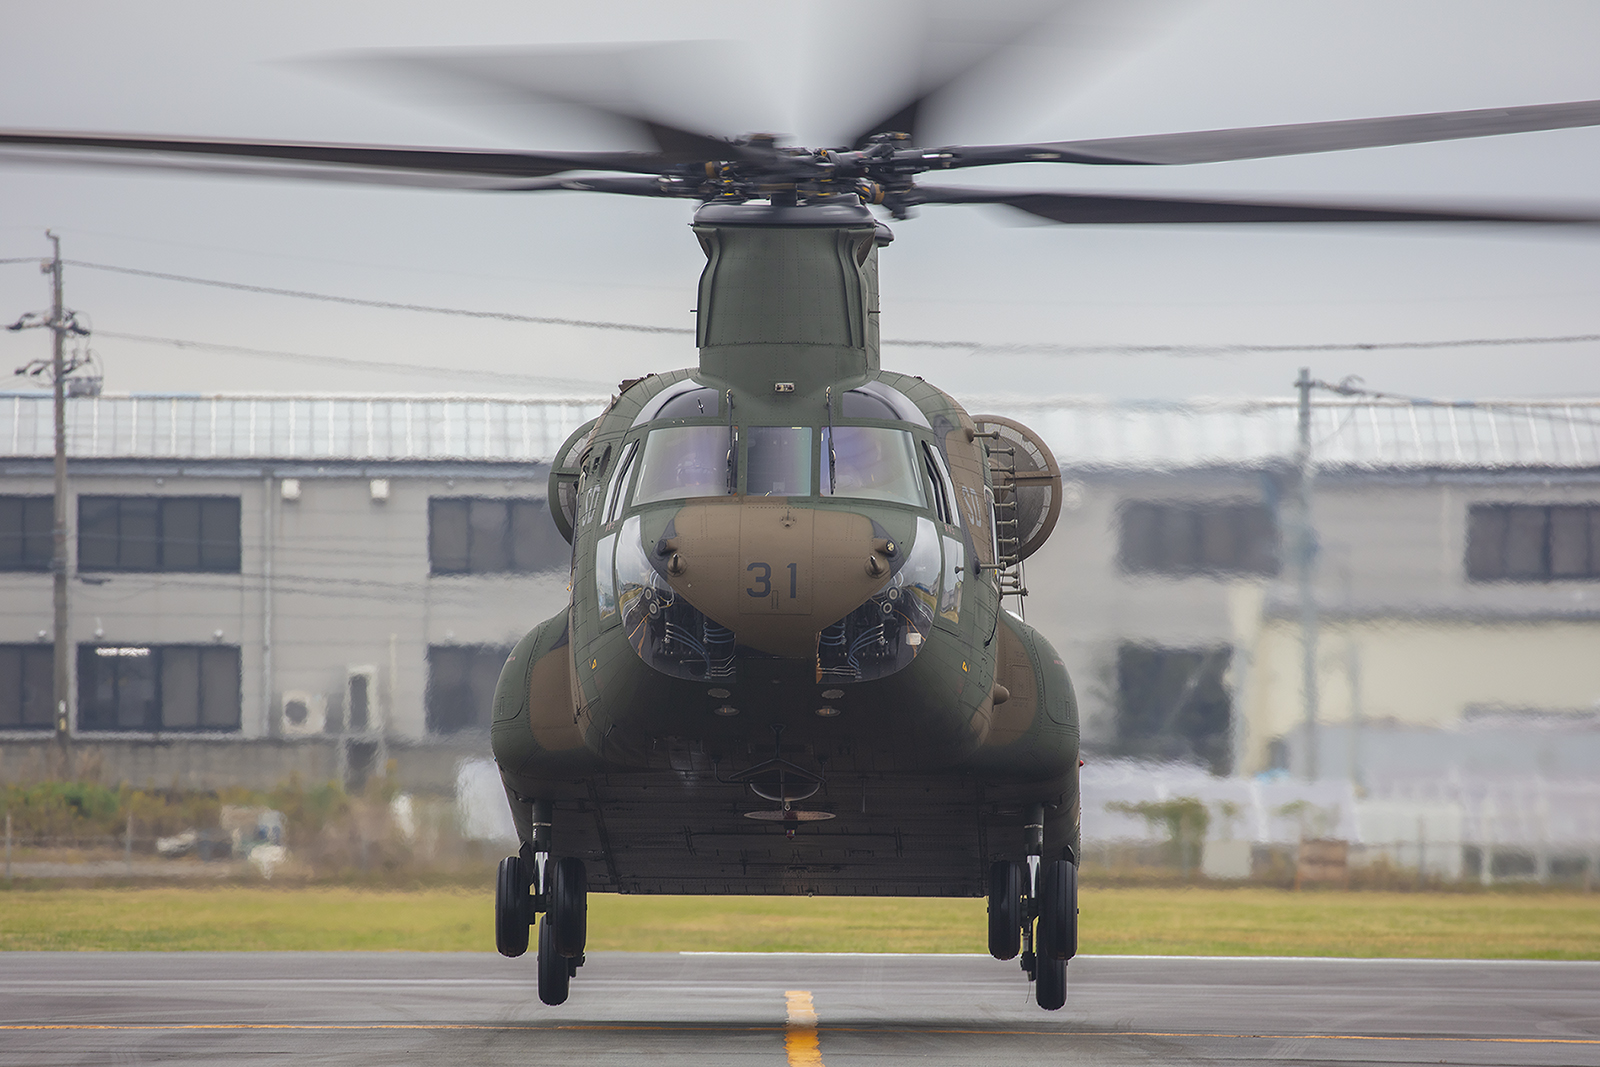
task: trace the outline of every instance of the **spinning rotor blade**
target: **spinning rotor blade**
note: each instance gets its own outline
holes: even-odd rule
[[[18,161],[143,166],[177,170],[230,171],[249,174],[477,189],[524,189],[525,181],[577,170],[599,170],[657,174],[673,164],[661,155],[644,152],[530,152],[503,150],[421,148],[386,146],[88,134],[30,130],[0,130],[0,158]]]
[[[892,87],[865,80],[865,97],[882,101],[839,143],[859,149],[877,134],[902,133],[911,145],[923,144],[938,131],[929,128],[964,111],[969,122],[1000,107],[1010,112],[1031,99],[1055,103],[1090,81],[1137,42],[1155,39],[1172,29],[1176,12],[1191,5],[1192,0],[1001,0],[982,6],[960,0],[882,0],[862,17],[876,20],[884,42],[894,41],[877,56],[877,63],[891,69],[904,64]],[[854,115],[853,100],[834,103]],[[1012,85],[996,93],[996,80]]]
[[[954,204],[1002,204],[1056,223],[1084,225],[1130,224],[1365,223],[1426,222],[1565,223],[1600,223],[1600,214],[1570,215],[1485,211],[1458,211],[1176,198],[1129,197],[1116,195],[918,187],[912,195],[919,202]]]
[[[1031,18],[1019,26],[1007,27],[1007,31],[994,40],[980,44],[975,52],[932,77],[920,68],[913,72],[913,91],[890,105],[894,110],[881,113],[878,119],[864,124],[844,142],[851,147],[863,147],[875,134],[898,133],[906,136],[910,144],[917,144],[919,136],[927,131],[919,128],[919,120],[924,118],[928,105],[933,99],[1013,49],[1018,43],[1047,18]],[[917,66],[921,68],[929,65],[929,58],[924,54]],[[925,39],[923,46],[925,50],[934,42]]]
[[[665,165],[713,160],[766,161],[771,150],[742,145],[671,122],[656,105],[666,89],[683,91],[693,85],[684,81],[684,73],[724,72],[740,64],[740,55],[717,41],[675,41],[642,44],[501,50],[459,49],[350,53],[312,61],[312,66],[366,78],[376,74],[412,94],[430,84],[448,90],[442,98],[423,92],[423,102],[471,113],[488,104],[510,105],[514,108],[551,104],[619,122],[653,143]]]
[[[949,162],[932,163],[936,169],[1022,162],[1055,162],[1110,165],[1176,165],[1250,159],[1440,141],[1600,125],[1600,100],[1525,106],[1128,137],[1042,143],[1029,145],[955,146],[921,153],[928,159],[948,153]]]

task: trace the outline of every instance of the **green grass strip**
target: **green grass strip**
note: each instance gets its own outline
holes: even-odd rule
[[[1088,888],[1083,893],[1081,951],[1095,954],[1250,955],[1451,958],[1600,959],[1600,894],[1540,892],[1467,893],[1291,892],[1273,889]],[[22,888],[0,893],[0,950],[363,950],[492,951],[492,896],[489,892],[440,889],[397,891],[348,888]],[[597,950],[984,952],[983,900],[755,897],[625,897],[596,893],[590,897],[590,949]]]

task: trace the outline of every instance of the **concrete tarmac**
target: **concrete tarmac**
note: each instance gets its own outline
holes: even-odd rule
[[[1017,964],[966,956],[594,953],[574,981],[568,1004],[553,1009],[537,1002],[532,955],[514,961],[490,954],[337,953],[0,953],[0,1065],[139,1064],[492,1064],[676,1065],[1087,1064],[1258,1063],[1600,1065],[1600,963],[1085,957],[1070,964],[1068,1006],[1057,1013],[1038,1010]]]

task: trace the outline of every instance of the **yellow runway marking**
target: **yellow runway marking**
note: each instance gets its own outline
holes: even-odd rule
[[[785,995],[787,1012],[785,1047],[789,1067],[824,1067],[820,1055],[818,1032],[818,1019],[810,991],[787,991]]]
[[[809,991],[788,992],[789,1021],[786,1027],[722,1025],[583,1024],[359,1023],[340,1024],[286,1023],[105,1023],[0,1023],[0,1032],[41,1031],[75,1032],[298,1031],[320,1032],[431,1031],[538,1032],[543,1031],[689,1033],[785,1033],[791,1064],[822,1067],[817,1043],[820,1031]],[[1427,1036],[1339,1034],[1237,1033],[1158,1031],[1108,1031],[951,1028],[859,1027],[829,1026],[829,1032],[985,1036],[1038,1036],[1076,1039],[1134,1037],[1245,1040],[1294,1040],[1369,1041],[1600,1046],[1600,1038]],[[795,1058],[797,1045],[809,1050],[798,1053],[809,1058]]]

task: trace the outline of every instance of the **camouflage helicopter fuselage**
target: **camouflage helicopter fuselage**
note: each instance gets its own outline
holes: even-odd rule
[[[1043,808],[1045,858],[1078,857],[1078,724],[1073,690],[1058,654],[1031,627],[1002,607],[988,439],[955,400],[922,379],[878,368],[877,249],[888,233],[851,197],[839,203],[793,207],[712,204],[699,210],[694,227],[708,258],[697,306],[700,366],[632,382],[564,447],[550,478],[551,511],[573,545],[570,607],[526,635],[507,660],[494,701],[492,744],[525,852],[535,846],[586,860],[590,889],[633,892],[983,896],[989,860],[1024,855],[1026,823]]]

